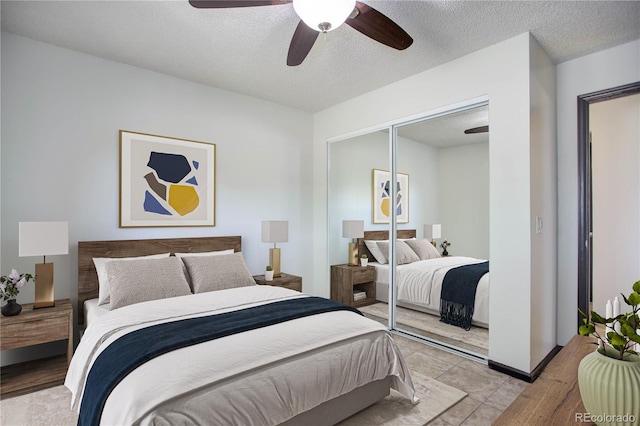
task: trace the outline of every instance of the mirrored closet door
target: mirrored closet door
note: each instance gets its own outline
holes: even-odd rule
[[[489,238],[489,154],[488,104],[469,106],[395,126],[395,163],[398,176],[409,175],[409,221],[397,220],[396,260],[394,282],[396,292],[395,309],[395,328],[421,336],[444,345],[487,358],[489,346],[489,291],[488,280]]]
[[[350,287],[354,288],[351,302],[369,316],[387,325],[392,329],[451,350],[464,352],[478,358],[488,358],[488,274],[481,274],[484,261],[489,260],[489,154],[488,105],[484,101],[356,136],[333,141],[329,145],[329,187],[328,212],[332,297]],[[468,264],[477,264],[475,274],[481,276],[474,292],[475,300],[462,300],[468,306],[473,304],[472,317],[459,301],[455,312],[470,320],[470,324],[454,325],[441,321],[440,309],[442,286],[448,271]],[[348,243],[354,243],[359,262],[363,254],[367,256],[368,266],[349,266],[354,257]]]

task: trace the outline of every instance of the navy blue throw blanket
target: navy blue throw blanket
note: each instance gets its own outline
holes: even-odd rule
[[[441,321],[450,324],[460,326],[466,330],[470,329],[473,315],[477,285],[482,276],[489,272],[489,261],[480,263],[461,266],[450,269],[445,275],[442,286],[440,311]]]
[[[332,311],[347,310],[363,315],[356,309],[321,297],[306,297],[279,301],[226,313],[186,319],[155,325],[134,331],[119,338],[105,349],[97,358],[88,375],[77,425],[87,426],[99,424],[105,402],[110,393],[125,376],[145,362],[170,351],[242,332],[272,325],[294,319]]]

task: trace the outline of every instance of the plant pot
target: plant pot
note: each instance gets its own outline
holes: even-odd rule
[[[591,421],[599,425],[615,425],[636,426],[640,425],[640,355],[627,355],[623,361],[603,355],[596,350],[582,359],[579,365],[578,374],[578,380],[581,397],[586,410],[591,416]],[[613,348],[607,347],[606,352],[612,354],[616,352]]]
[[[360,259],[361,265],[361,266],[366,267],[368,264],[368,259],[366,258],[362,258]]]
[[[1,311],[2,315],[7,316],[12,316],[17,315],[21,312],[22,308],[20,304],[17,303],[15,299],[11,299],[7,301],[7,303],[1,309]]]
[[[265,281],[272,281],[274,276],[274,271],[265,271]]]

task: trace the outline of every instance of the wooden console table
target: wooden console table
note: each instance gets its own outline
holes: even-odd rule
[[[578,367],[581,360],[587,355],[595,350],[595,346],[589,343],[594,338],[575,335],[551,361],[543,370],[537,380],[525,389],[516,399],[496,420],[492,425],[526,425],[530,426],[567,425],[579,423],[581,426],[594,424],[576,421],[576,413],[585,413],[578,386]]]

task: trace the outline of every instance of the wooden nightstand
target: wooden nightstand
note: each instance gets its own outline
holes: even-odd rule
[[[0,350],[6,350],[24,347],[62,340],[67,340],[67,354],[2,367],[0,380],[1,384],[0,393],[3,397],[9,394],[23,393],[63,383],[73,352],[73,309],[69,299],[55,300],[55,307],[33,310],[33,304],[23,304],[21,313],[15,316],[5,317],[0,317]]]
[[[350,266],[346,265],[331,265],[331,299],[344,304],[356,307],[368,305],[376,302],[375,266]],[[366,292],[366,298],[360,300],[354,301],[354,289]]]
[[[253,277],[257,284],[262,285],[269,285],[283,287],[291,289],[297,291],[302,292],[302,279],[301,277],[284,273],[281,273],[281,277],[274,277],[272,281],[266,281],[264,275],[257,275]]]

